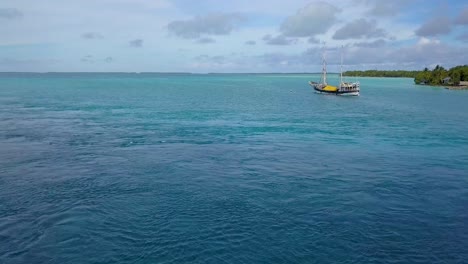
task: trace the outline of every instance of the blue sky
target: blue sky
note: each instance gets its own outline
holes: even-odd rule
[[[77,1],[41,0],[1,0],[0,5],[0,71],[26,71],[43,72],[54,71],[193,72],[197,73],[216,72],[317,72],[321,70],[320,59],[324,42],[330,71],[338,71],[341,46],[344,46],[344,69],[420,69],[440,64],[447,68],[462,64],[468,64],[468,2],[457,0],[445,1],[403,0],[383,1],[379,0],[319,1],[289,0],[240,0],[234,1],[204,0],[85,0]]]

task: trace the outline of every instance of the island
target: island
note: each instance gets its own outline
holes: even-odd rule
[[[343,73],[344,76],[361,77],[400,77],[411,78],[415,78],[416,76],[420,71],[416,71],[396,70],[367,70],[363,71],[347,71]]]
[[[414,80],[415,84],[426,85],[439,86],[443,86],[449,89],[468,89],[468,65],[458,66],[452,68],[448,70],[441,66],[438,65],[431,71],[427,68],[417,74]]]
[[[347,71],[342,74],[346,76],[365,77],[399,77],[414,78],[414,82],[419,85],[442,86],[448,89],[468,89],[468,65],[462,65],[453,67],[448,70],[438,64],[433,70],[429,70],[427,67],[421,71],[390,70],[376,70],[354,71]]]

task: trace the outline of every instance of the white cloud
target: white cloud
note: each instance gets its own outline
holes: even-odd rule
[[[272,37],[269,33],[268,35],[266,35],[262,38],[265,42],[266,44],[271,45],[288,45],[295,44],[297,43],[297,39],[293,38],[288,38],[283,35],[273,36]]]
[[[399,68],[403,65],[412,65],[413,69],[419,69],[425,65],[428,65],[435,62],[440,63],[449,67],[462,64],[468,60],[468,47],[460,47],[444,44],[440,40],[426,38],[422,37],[416,44],[397,47],[386,44],[373,47],[369,46],[359,46],[347,49],[346,50],[346,63],[357,65],[362,64],[388,65],[391,68]]]
[[[426,36],[424,37],[431,36],[444,35],[450,33],[451,29],[452,23],[448,17],[444,16],[439,16],[441,17],[436,17],[432,18],[424,23],[420,28],[415,31],[416,35],[421,36]]]
[[[319,44],[320,42],[321,41],[317,38],[315,37],[311,37],[308,39],[308,43],[315,44]]]
[[[198,38],[205,35],[226,35],[230,33],[235,29],[239,22],[243,21],[245,17],[239,14],[233,13],[214,13],[208,15],[202,16],[198,16],[194,18],[186,20],[178,20],[170,22],[167,26],[168,30],[175,35],[184,38]]]
[[[377,27],[376,23],[377,24],[375,20],[371,21],[366,20],[363,18],[359,18],[361,19],[356,19],[350,22],[337,30],[333,36],[333,39],[341,40],[348,39],[359,39],[365,37],[369,38],[380,37],[384,37],[388,34],[382,29]]]
[[[468,42],[468,32],[465,33],[460,35],[458,37],[457,35],[457,40],[459,40],[463,42]]]
[[[210,60],[196,60],[191,65],[203,65],[203,71],[295,71],[303,69],[313,70],[320,65],[320,50],[306,50],[311,47],[317,47],[324,41],[331,50],[342,45],[347,47],[345,63],[376,65],[398,68],[402,65],[411,65],[418,69],[429,63],[466,63],[466,57],[462,52],[467,41],[465,26],[467,22],[467,7],[458,1],[450,0],[447,10],[432,10],[440,6],[426,5],[422,8],[410,8],[406,1],[356,0],[347,1],[333,0],[318,1],[310,0],[239,0],[221,3],[217,0],[203,0],[196,2],[185,0],[91,0],[75,1],[41,0],[41,4],[31,4],[31,0],[2,0],[2,7],[14,7],[17,12],[5,12],[5,8],[0,8],[0,19],[6,26],[0,26],[0,58],[6,57],[19,60],[40,61],[45,58],[59,58],[58,62],[51,64],[30,63],[39,70],[56,69],[86,71],[111,69],[148,71],[161,70],[198,70],[187,66],[194,57],[204,53],[214,58]],[[93,54],[92,58],[83,58],[94,63],[82,63],[77,55]],[[139,50],[129,48],[136,39],[141,39],[141,45],[136,42],[134,46],[145,46]],[[330,63],[337,63],[335,51],[329,51]],[[446,20],[436,17],[437,22],[425,21],[439,15]],[[14,67],[33,67],[11,62]],[[351,27],[353,21],[362,21]],[[171,31],[167,25],[174,25]],[[411,6],[415,2],[409,0]],[[268,33],[268,38],[262,39]]]
[[[415,1],[413,0],[394,0],[390,1],[376,0],[364,0],[363,2],[369,5],[370,5],[370,9],[368,10],[367,14],[370,15],[377,17],[387,16],[390,17],[395,16],[401,13],[406,9],[408,5]]]
[[[436,40],[420,40],[416,45],[403,47],[393,52],[392,57],[396,62],[410,62],[414,63],[418,65],[427,65],[436,62],[442,64],[447,67],[451,67],[457,65],[465,64],[468,59],[468,47],[461,47],[451,46],[440,42]]]
[[[354,46],[359,47],[367,47],[371,48],[382,47],[387,43],[384,39],[377,39],[377,40],[369,42],[359,42],[354,44]]]
[[[294,15],[287,18],[281,25],[280,30],[285,36],[290,37],[310,37],[314,36],[318,34],[325,33],[336,21],[336,15],[339,10],[338,8],[328,3],[319,1],[321,2],[314,2],[308,5],[301,9]]]
[[[431,44],[440,44],[440,40],[436,39],[432,39],[424,37],[421,37],[418,42],[417,44],[420,46]]]
[[[463,25],[467,25],[468,23],[468,7],[465,7],[460,13],[456,19],[455,18],[455,23],[458,24]]]

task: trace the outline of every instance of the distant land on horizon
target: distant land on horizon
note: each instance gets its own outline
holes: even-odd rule
[[[416,84],[429,84],[434,85],[449,84],[444,82],[442,79],[449,77],[453,81],[452,83],[456,85],[461,81],[468,81],[468,65],[460,65],[447,70],[441,66],[437,65],[431,72],[427,67],[420,71],[396,70],[357,70],[343,72],[343,76],[352,77],[406,78],[414,78]],[[240,73],[236,72],[228,73],[230,72],[210,72],[204,73],[182,72],[116,72],[65,72],[15,72],[11,71],[9,72],[0,72],[0,76],[23,75],[45,75],[49,74],[60,75],[74,75],[78,74],[83,75],[98,75],[102,74],[121,75],[267,75],[271,74],[282,75],[317,75],[322,73],[320,72],[244,72]],[[329,72],[330,75],[339,75],[339,72]]]
[[[296,75],[321,74],[321,72],[209,72],[205,73],[187,72],[117,72],[107,71],[85,72],[87,71],[82,72],[78,71],[74,72],[37,72],[29,71],[31,72],[20,71],[16,72],[12,71],[8,71],[4,72],[0,72],[0,75],[11,74],[128,74],[137,75],[135,74],[141,75],[150,74],[173,75],[219,75],[223,74],[238,75],[250,74],[251,75],[263,75],[267,74]],[[339,75],[339,72],[328,72],[327,75]],[[357,76],[360,77],[379,77],[377,76]],[[344,76],[349,76],[351,75],[346,75],[349,71],[343,73]],[[380,77],[386,77],[385,75]]]

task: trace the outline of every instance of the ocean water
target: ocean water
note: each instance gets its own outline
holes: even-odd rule
[[[468,259],[468,91],[451,91],[439,88],[414,86],[412,79],[361,78],[361,97],[343,97],[315,94],[306,82],[319,76],[270,74],[206,75],[172,74],[0,74],[0,264],[25,263],[466,263]],[[331,76],[331,82],[337,82],[337,76]]]

